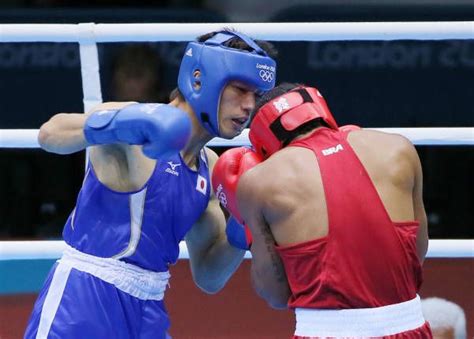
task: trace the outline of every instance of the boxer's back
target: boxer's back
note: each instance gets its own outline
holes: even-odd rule
[[[286,147],[259,166],[261,172],[267,174],[262,176],[261,189],[265,192],[264,209],[264,214],[271,227],[277,243],[283,246],[310,240],[327,235],[328,231],[328,216],[325,195],[319,165],[314,154],[310,149],[299,147]],[[414,151],[411,143],[402,136],[374,131],[360,130],[350,132],[347,140],[368,173],[392,221],[406,221],[414,219],[413,202],[412,198],[415,172],[410,153]]]

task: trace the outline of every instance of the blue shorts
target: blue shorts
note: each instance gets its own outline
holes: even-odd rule
[[[66,338],[70,339],[99,338],[138,338],[142,339],[151,338],[163,339],[170,338],[167,332],[169,325],[169,319],[163,301],[139,299],[119,290],[115,286],[87,273],[56,263],[49,274],[36,302],[27,326],[24,338]]]

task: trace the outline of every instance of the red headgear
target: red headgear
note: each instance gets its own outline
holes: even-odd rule
[[[283,148],[283,141],[288,139],[297,128],[315,119],[321,119],[331,128],[337,130],[338,127],[323,97],[316,88],[306,87],[297,87],[289,92],[277,97],[263,105],[256,114],[250,126],[249,138],[255,150],[266,158],[277,151]]]

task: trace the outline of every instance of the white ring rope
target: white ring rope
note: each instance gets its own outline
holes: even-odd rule
[[[372,22],[350,23],[230,23],[198,24],[96,24],[92,23],[74,24],[0,24],[0,42],[76,42],[80,43],[81,71],[83,81],[84,103],[86,111],[96,104],[102,101],[97,43],[108,42],[143,41],[193,41],[196,36],[230,26],[255,38],[277,41],[398,40],[429,40],[474,39],[474,21],[463,22]],[[474,134],[472,128],[394,128],[381,130],[389,132],[403,134],[414,143],[420,145],[473,145]],[[17,259],[37,259],[58,258],[64,247],[64,241],[1,241],[0,246],[0,260]],[[431,240],[428,257],[473,257],[473,240]],[[38,130],[0,130],[0,147],[38,148],[37,138]],[[232,146],[248,144],[248,134],[243,135],[230,141],[217,138],[210,142],[210,146]],[[180,258],[190,257],[183,241],[180,245]],[[247,251],[246,258],[251,257]]]
[[[0,241],[0,261],[5,260],[22,260],[45,259],[56,259],[60,257],[65,247],[65,241]],[[430,240],[427,256],[429,258],[470,258],[474,257],[474,240]],[[189,254],[185,242],[181,242],[179,259],[189,259]],[[245,258],[251,258],[250,252],[246,252]]]
[[[474,145],[474,127],[464,127],[462,128],[373,128],[371,129],[390,133],[394,133],[403,135],[416,145]],[[39,148],[38,139],[38,130],[32,129],[0,129],[0,148]],[[248,128],[240,135],[231,140],[219,138],[212,139],[207,146],[216,147],[230,147],[246,145],[251,145],[248,136]]]
[[[83,101],[85,112],[87,112],[97,105],[102,103],[102,95],[99,68],[99,61],[97,45],[94,40],[95,37],[94,32],[94,24],[79,24],[78,26],[81,42],[79,46],[81,65],[81,73],[83,93]]]
[[[242,32],[250,34],[255,38],[276,41],[308,41],[363,40],[435,40],[458,39],[472,39],[474,35],[474,21],[464,21],[446,22],[368,22],[312,23],[229,23],[155,24],[90,24],[95,42],[152,41],[189,41],[194,40],[196,36],[230,26]],[[79,24],[0,24],[0,42],[90,42],[90,37],[85,37]]]

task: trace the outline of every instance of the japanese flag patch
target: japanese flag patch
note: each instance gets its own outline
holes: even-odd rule
[[[207,180],[203,177],[200,175],[198,175],[196,186],[196,190],[205,195],[206,195],[207,189]]]

